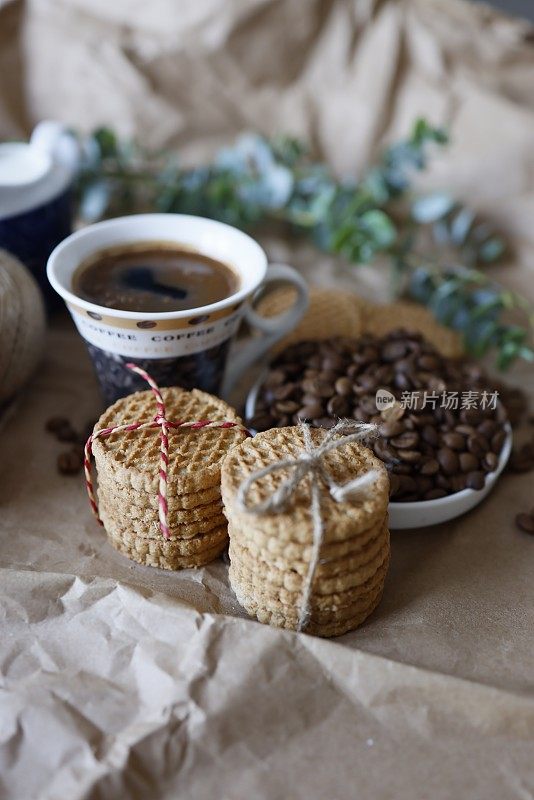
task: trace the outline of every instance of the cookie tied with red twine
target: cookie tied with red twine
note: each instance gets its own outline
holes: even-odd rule
[[[227,529],[220,496],[220,470],[223,459],[231,449],[250,435],[233,409],[220,399],[199,390],[186,391],[178,387],[160,389],[145,371],[130,363],[127,368],[140,374],[150,386],[150,390],[135,393],[119,400],[107,409],[98,421],[85,447],[85,471],[87,491],[93,512],[106,531],[111,542],[119,551],[142,564],[172,569],[200,566],[212,560],[223,550],[227,542]],[[98,478],[98,502],[91,478],[91,454],[94,455]]]

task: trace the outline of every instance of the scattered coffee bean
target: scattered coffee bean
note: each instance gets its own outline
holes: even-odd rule
[[[525,513],[520,513],[516,515],[515,520],[517,527],[523,531],[530,534],[534,534],[534,515]]]
[[[528,441],[522,445],[513,450],[508,466],[509,471],[518,473],[529,472],[534,468],[534,436],[532,441]]]
[[[79,450],[74,448],[63,452],[58,455],[57,462],[58,471],[64,475],[73,475],[79,473],[83,465],[83,453]]]
[[[68,419],[64,417],[52,417],[47,421],[45,425],[45,429],[49,432],[55,434],[63,428],[70,427],[70,423]]]

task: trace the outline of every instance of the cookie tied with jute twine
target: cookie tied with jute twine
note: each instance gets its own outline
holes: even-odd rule
[[[216,558],[228,544],[227,522],[222,509],[220,482],[221,464],[226,455],[249,435],[234,409],[218,398],[198,390],[187,391],[178,387],[160,389],[147,373],[134,365],[127,365],[148,381],[151,388],[122,398],[107,409],[98,421],[86,446],[85,467],[87,488],[93,511],[106,530],[110,543],[124,555],[144,565],[173,570],[203,566]],[[90,457],[93,453],[98,477],[98,487],[96,495],[92,482]]]
[[[240,604],[261,622],[325,637],[337,636],[356,628],[371,614],[381,599],[390,556],[387,516],[389,481],[385,467],[362,442],[368,436],[376,435],[376,426],[343,420],[328,431],[310,428],[307,424],[269,430],[243,442],[230,452],[223,462],[221,480],[222,495],[230,539],[230,584]]]

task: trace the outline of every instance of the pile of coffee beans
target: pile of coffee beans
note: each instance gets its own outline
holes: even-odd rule
[[[339,338],[318,342],[301,342],[287,348],[273,362],[258,395],[254,417],[247,423],[257,430],[291,425],[303,420],[315,426],[330,427],[341,417],[379,424],[380,436],[369,445],[385,464],[390,474],[392,500],[403,502],[437,499],[466,488],[479,490],[484,487],[486,474],[495,470],[506,435],[504,427],[506,413],[500,402],[494,409],[490,397],[495,390],[479,365],[445,358],[418,333],[398,329],[379,339],[368,334],[357,340]],[[377,408],[377,393],[379,389],[388,391],[396,400],[381,412]],[[456,391],[458,402],[442,403],[442,393],[451,398]],[[469,392],[476,401],[466,404],[463,397]],[[486,390],[486,403],[478,402]]]

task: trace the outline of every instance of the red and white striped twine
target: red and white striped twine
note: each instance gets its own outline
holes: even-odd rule
[[[189,422],[185,421],[169,421],[166,417],[165,404],[158,385],[148,373],[133,363],[127,363],[126,367],[141,376],[149,385],[156,399],[157,413],[154,420],[145,422],[135,422],[102,429],[91,434],[86,443],[84,451],[84,467],[86,487],[89,500],[93,513],[100,525],[104,524],[100,518],[91,474],[92,442],[98,438],[104,438],[114,433],[125,432],[160,427],[160,455],[158,501],[158,513],[160,530],[165,538],[169,540],[167,489],[169,458],[169,444],[168,433],[169,429],[179,429],[200,430],[208,427],[222,429],[238,428],[250,436],[248,429],[238,423],[227,421],[201,420]]]

